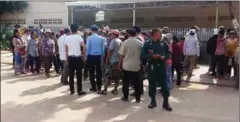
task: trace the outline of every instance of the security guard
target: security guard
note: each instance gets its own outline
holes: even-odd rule
[[[172,109],[169,104],[168,99],[170,95],[170,94],[166,79],[166,74],[165,60],[168,59],[168,58],[170,54],[168,46],[165,42],[161,40],[162,34],[161,30],[156,28],[152,30],[152,38],[147,41],[144,45],[142,49],[141,57],[142,59],[146,59],[148,60],[148,64],[147,68],[149,85],[149,95],[151,99],[151,102],[148,107],[151,109],[156,107],[157,105],[155,96],[156,94],[156,85],[158,81],[160,85],[162,90],[163,101],[163,105],[162,107],[168,111],[172,111]]]

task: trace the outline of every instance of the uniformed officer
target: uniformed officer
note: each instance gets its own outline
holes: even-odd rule
[[[148,60],[148,64],[147,68],[149,85],[149,95],[151,99],[151,102],[148,107],[151,109],[156,107],[157,105],[155,96],[156,94],[156,85],[158,81],[160,85],[162,90],[163,101],[163,105],[162,107],[168,111],[172,111],[172,109],[169,104],[168,99],[170,95],[170,94],[166,79],[166,75],[165,60],[168,59],[168,58],[170,54],[168,46],[165,42],[161,40],[161,36],[162,34],[161,30],[156,28],[152,30],[152,38],[147,41],[144,45],[142,49],[141,57],[142,59],[146,58]]]

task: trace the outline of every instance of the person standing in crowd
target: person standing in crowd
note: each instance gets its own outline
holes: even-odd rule
[[[110,34],[110,38],[112,39],[109,45],[105,63],[107,68],[105,72],[104,83],[104,90],[100,93],[106,95],[107,93],[107,89],[109,84],[111,80],[113,80],[115,81],[115,85],[113,90],[112,93],[116,95],[118,93],[117,91],[119,83],[120,77],[120,73],[118,69],[117,71],[117,67],[119,62],[119,56],[118,52],[120,47],[122,43],[120,39],[118,38],[120,34],[121,33],[117,30],[113,30]]]
[[[177,37],[175,36],[173,36],[172,52],[172,77],[174,77],[174,72],[176,69],[177,75],[177,80],[176,85],[179,86],[181,85],[182,68],[182,56],[181,58],[182,54],[182,51],[181,42],[179,42]]]
[[[69,81],[70,93],[71,95],[74,94],[74,76],[76,70],[77,80],[77,89],[78,95],[83,95],[87,93],[82,90],[82,70],[85,60],[85,55],[86,47],[83,40],[81,36],[78,35],[78,25],[76,24],[72,24],[70,27],[72,34],[66,37],[65,42],[65,53],[67,58],[67,62],[69,67]],[[83,51],[81,51],[81,46],[83,49]]]
[[[52,58],[55,51],[54,50],[55,44],[54,46],[54,41],[50,38],[51,32],[51,30],[50,29],[46,29],[45,32],[45,36],[42,41],[42,52],[43,60],[45,71],[45,75],[48,79],[50,76],[50,70],[52,66]]]
[[[228,64],[225,64],[225,60],[226,44],[226,39],[224,38],[225,32],[225,30],[221,29],[220,29],[218,33],[217,43],[216,48],[215,54],[216,62],[216,67],[213,67],[213,70],[215,70],[217,66],[217,77],[224,76],[225,71],[224,71],[226,67],[224,66]]]
[[[166,59],[166,80],[168,84],[169,89],[173,88],[172,87],[172,77],[173,79],[172,74],[172,55],[171,57],[172,51],[172,41],[173,35],[171,33],[167,33],[165,36],[165,39],[166,43],[168,46],[170,53],[169,57],[170,58]]]
[[[183,38],[180,38],[179,43],[180,43],[181,51],[181,62],[183,65],[184,60],[184,56],[185,57],[183,53],[184,44],[185,38],[181,37]]]
[[[30,39],[30,30],[29,29],[25,27],[24,29],[23,27],[24,33],[21,37],[22,42],[25,44],[25,48],[28,48],[27,47],[28,42]],[[23,68],[25,73],[27,73],[29,68],[29,63],[27,59],[27,55],[23,56],[23,63],[22,61],[23,65]],[[28,49],[24,49],[26,50]]]
[[[196,30],[195,29],[191,29],[189,34],[190,35],[186,37],[184,44],[184,50],[183,50],[185,57],[183,66],[185,67],[183,68],[186,68],[188,64],[189,64],[187,81],[189,81],[192,75],[193,75],[192,73],[193,71],[196,58],[196,55],[198,58],[200,54],[199,50],[200,52],[199,46],[199,42],[195,34],[196,34]]]
[[[147,107],[151,109],[156,107],[157,106],[156,99],[156,89],[157,83],[158,81],[161,87],[161,91],[163,98],[163,108],[168,111],[172,111],[172,108],[170,107],[168,99],[170,95],[170,93],[166,79],[166,64],[165,66],[166,59],[168,59],[170,54],[168,46],[162,39],[162,34],[161,29],[156,28],[152,30],[152,38],[144,44],[143,48],[142,49],[141,58],[147,58],[148,60],[148,64],[147,69],[148,73],[149,89],[149,95],[151,99],[151,103]]]
[[[198,40],[199,46],[200,48],[200,44],[199,40],[200,42],[198,35],[197,37],[197,32],[201,29],[199,27],[195,25],[196,26],[191,27],[189,32],[188,32],[185,37],[186,39],[189,35],[190,37],[190,32],[193,28],[195,31],[195,36]],[[196,56],[194,64],[194,69],[197,69],[198,67],[197,68],[198,60],[199,57]],[[199,47],[199,51],[200,53],[200,49]]]
[[[60,59],[63,65],[63,68],[61,76],[61,83],[65,85],[66,85],[68,84],[69,70],[67,62],[67,58],[65,52],[66,37],[70,35],[70,31],[67,27],[67,29],[64,29],[64,33],[58,40],[59,51]]]
[[[92,35],[88,37],[87,42],[87,52],[86,50],[87,56],[87,62],[89,69],[90,74],[90,78],[91,86],[90,91],[96,92],[98,89],[98,93],[101,93],[102,79],[102,71],[101,64],[102,58],[103,58],[105,53],[104,52],[104,46],[105,38],[97,34],[99,27],[95,25],[92,25],[91,27]],[[96,70],[97,87],[96,89],[95,75],[95,72]]]
[[[88,67],[86,62],[84,65],[84,80],[86,80],[87,79],[89,75],[89,72]],[[84,40],[85,45],[87,43],[87,39],[91,34],[91,32],[87,31],[85,31],[84,34],[83,38]]]
[[[123,93],[123,98],[122,96],[121,100],[126,101],[128,101],[129,91],[129,85],[131,81],[134,86],[135,96],[135,98],[137,103],[139,103],[141,102],[140,83],[139,77],[140,65],[141,61],[140,60],[141,49],[143,45],[143,43],[137,39],[137,32],[135,28],[132,28],[129,32],[130,37],[125,41],[122,44],[119,51],[120,57],[120,59],[118,65],[118,69],[120,69],[122,64],[123,72],[123,85],[122,89]]]
[[[215,76],[216,74],[216,73],[215,69],[212,68],[216,67],[216,63],[215,54],[217,43],[218,33],[216,32],[213,33],[215,34],[211,37],[210,38],[207,42],[207,52],[210,56],[210,62],[209,71],[211,74],[209,75]]]
[[[141,68],[139,72],[139,78],[138,78],[140,81],[140,92],[142,95],[144,91],[143,84],[145,72],[145,66],[147,61],[143,59],[144,60],[141,60],[140,68],[141,66]],[[138,26],[137,26],[132,27],[136,30],[137,34],[137,36],[136,36],[138,40],[142,42],[144,44],[145,43],[145,39],[143,35],[141,33],[142,31],[140,27]],[[135,96],[135,93],[132,93],[131,96]],[[132,83],[129,84],[134,85]]]
[[[226,52],[225,54],[228,65],[226,76],[227,78],[231,77],[231,72],[233,66],[234,72],[234,74],[235,78],[237,74],[236,73],[236,68],[235,63],[236,63],[234,59],[238,44],[238,40],[237,33],[235,30],[231,30],[230,32],[229,30],[228,36],[229,34],[228,38],[229,37],[226,41]]]
[[[24,74],[23,67],[24,69],[23,60],[24,62],[23,58],[26,54],[25,47],[26,46],[24,42],[21,40],[20,33],[18,29],[15,29],[13,33],[14,36],[13,37],[12,41],[14,48],[15,64],[15,75],[19,75],[19,73],[20,73]]]
[[[54,50],[53,59],[52,57],[53,61],[54,67],[57,74],[60,74],[60,69],[62,69],[61,65],[61,61],[59,55],[59,50],[58,41],[56,40],[58,40],[54,32],[51,32],[50,38],[54,41]]]
[[[37,33],[33,31],[31,33],[31,38],[28,42],[27,47],[28,61],[30,68],[30,70],[33,74],[35,71],[38,75],[40,72],[40,59],[39,55],[38,40]],[[35,68],[34,70],[34,66],[35,64]]]
[[[137,36],[137,40],[138,39],[143,42],[142,43],[146,42],[145,41],[145,40],[142,34],[141,33],[141,28],[137,26],[132,27],[136,30],[137,34],[136,38]]]

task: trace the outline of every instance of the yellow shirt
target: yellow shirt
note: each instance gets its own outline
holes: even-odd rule
[[[226,43],[226,50],[227,48],[226,52],[226,56],[233,57],[234,57],[237,49],[238,41],[237,39],[228,39]]]

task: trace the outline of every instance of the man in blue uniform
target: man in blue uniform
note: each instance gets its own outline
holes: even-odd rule
[[[168,99],[170,95],[169,89],[167,83],[165,79],[166,75],[166,71],[165,62],[168,58],[170,54],[168,46],[164,41],[161,41],[161,37],[162,33],[161,30],[156,28],[152,30],[152,38],[147,41],[144,45],[142,49],[141,58],[143,59],[147,59],[148,61],[147,71],[148,71],[149,91],[149,95],[151,99],[151,102],[148,107],[151,109],[156,107],[157,105],[155,96],[156,94],[156,87],[158,81],[160,85],[161,86],[163,99],[163,108],[168,111],[172,111],[172,109],[169,104]]]

